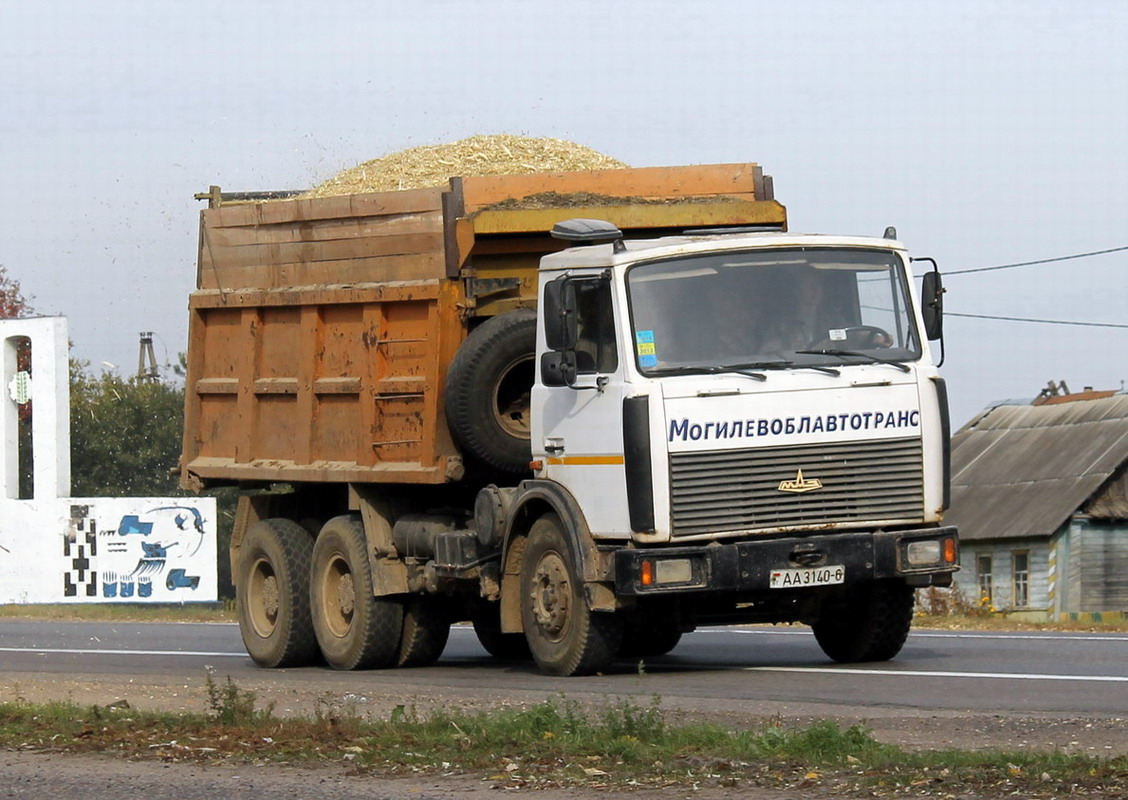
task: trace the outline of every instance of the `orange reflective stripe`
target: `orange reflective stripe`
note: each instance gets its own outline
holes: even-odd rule
[[[605,456],[577,456],[558,458],[547,458],[546,463],[550,465],[617,465],[625,463],[623,455],[607,455]]]

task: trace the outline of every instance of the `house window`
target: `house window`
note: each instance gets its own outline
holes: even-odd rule
[[[989,606],[993,605],[992,571],[992,557],[989,555],[978,555],[976,561],[976,576],[978,592],[977,602],[981,606]]]
[[[1013,606],[1018,607],[1025,607],[1029,605],[1029,551],[1014,551],[1012,555],[1013,575]]]

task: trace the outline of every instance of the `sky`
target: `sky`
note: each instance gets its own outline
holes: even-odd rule
[[[187,341],[187,296],[194,286],[200,192],[217,183],[226,191],[308,188],[352,165],[406,148],[494,132],[566,138],[638,166],[755,161],[772,175],[792,231],[880,236],[892,224],[914,255],[933,257],[949,272],[1128,247],[1128,2],[1001,0],[766,2],[751,0],[640,1],[270,0],[35,0],[0,0],[0,258],[39,313],[66,315],[75,355],[96,369],[136,370],[139,331],[153,331],[158,362],[174,363]],[[1050,379],[1071,388],[1122,389],[1128,376],[1128,249],[1112,253],[1024,267],[947,276],[945,363],[954,423],[958,427],[994,400],[1034,397]],[[1120,325],[1113,327],[1044,324],[953,316],[958,313]]]

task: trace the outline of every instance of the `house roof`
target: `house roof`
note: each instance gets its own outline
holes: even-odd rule
[[[986,410],[958,431],[952,439],[952,505],[944,520],[958,526],[962,540],[1049,537],[1128,463],[1128,394],[1090,393],[1063,403],[1064,397],[1045,404],[1002,404]]]

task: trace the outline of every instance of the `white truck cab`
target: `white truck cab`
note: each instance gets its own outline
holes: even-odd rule
[[[617,597],[748,595],[721,614],[728,622],[740,617],[734,606],[750,609],[746,619],[807,621],[829,620],[833,598],[852,597],[854,586],[867,600],[845,602],[853,614],[873,600],[874,588],[896,585],[894,609],[905,621],[895,643],[845,648],[835,633],[844,612],[822,626],[824,650],[843,660],[887,658],[901,648],[911,614],[911,587],[949,584],[958,563],[956,530],[940,524],[948,499],[948,424],[946,391],[928,348],[940,329],[938,272],[928,273],[925,308],[915,298],[908,254],[898,240],[766,232],[710,233],[625,242],[607,222],[578,220],[559,224],[557,234],[584,242],[541,260],[537,379],[533,390],[532,452],[536,479],[556,483],[573,497],[596,545],[613,549],[614,589]]]

